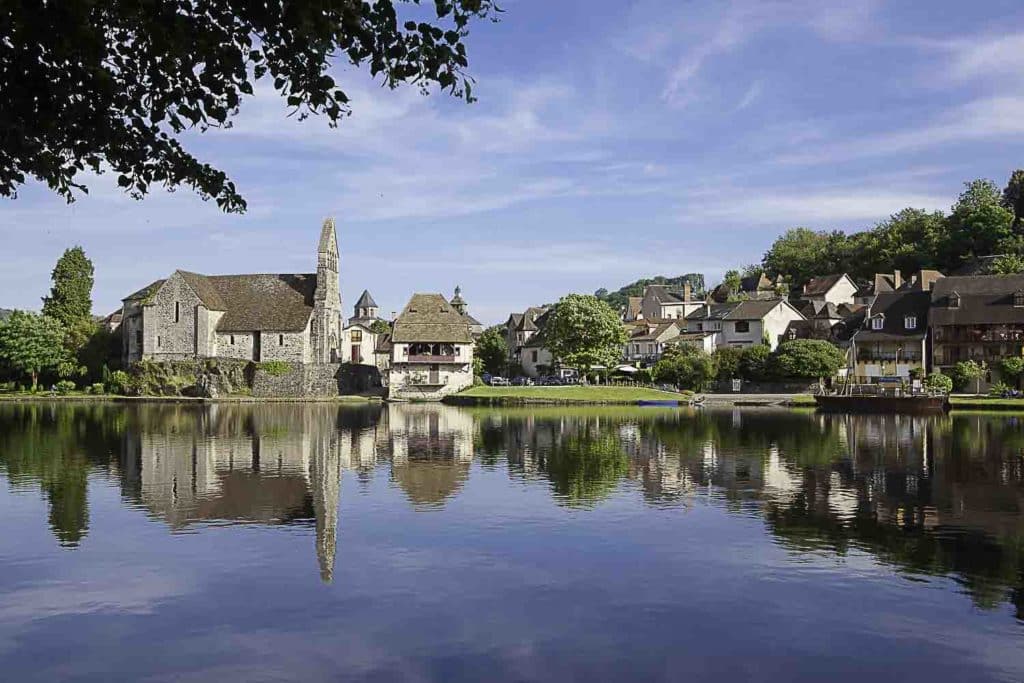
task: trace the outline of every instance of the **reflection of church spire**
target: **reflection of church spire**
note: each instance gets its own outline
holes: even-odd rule
[[[326,583],[330,583],[333,579],[336,551],[336,539],[340,490],[340,461],[335,432],[328,430],[313,430],[312,451],[309,467],[309,483],[312,493],[316,524],[316,550],[320,569],[321,579]]]

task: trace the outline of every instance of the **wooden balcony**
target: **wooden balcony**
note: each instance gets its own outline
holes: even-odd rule
[[[453,355],[435,355],[418,354],[414,355],[410,355],[405,358],[405,362],[412,363],[440,364],[443,363],[455,363],[460,362],[457,356]]]

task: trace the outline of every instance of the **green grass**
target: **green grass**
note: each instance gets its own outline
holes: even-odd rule
[[[816,402],[812,394],[800,394],[793,397],[787,401],[784,402],[784,405],[792,407],[816,407]]]
[[[954,396],[949,399],[953,410],[1019,410],[1024,411],[1024,398],[1001,398],[981,396]]]
[[[640,400],[685,400],[692,394],[686,393],[682,394],[638,387],[606,386],[563,386],[541,387],[502,387],[476,386],[458,394],[459,398],[507,400],[511,402],[551,402],[574,403],[634,403]]]

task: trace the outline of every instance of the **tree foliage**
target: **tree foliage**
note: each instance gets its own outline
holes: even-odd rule
[[[629,297],[642,296],[645,288],[651,284],[682,288],[687,281],[695,295],[705,291],[705,282],[704,275],[700,273],[688,273],[676,277],[656,276],[652,278],[642,278],[621,287],[612,293],[606,288],[601,288],[595,291],[594,296],[607,303],[615,310],[623,310],[628,304]]]
[[[715,378],[716,368],[713,357],[700,349],[688,344],[671,344],[666,347],[661,359],[653,367],[653,376],[656,381],[670,383],[684,389],[701,390],[705,388],[711,380]]]
[[[722,346],[714,350],[712,355],[716,370],[716,378],[721,381],[728,380],[739,377],[741,361],[744,355],[744,349],[727,346]]]
[[[506,370],[508,362],[508,349],[505,330],[503,326],[498,325],[487,328],[476,342],[475,357],[481,359],[483,371],[495,375],[502,375]]]
[[[1001,205],[1012,212],[1014,216],[1014,227],[1019,229],[1024,221],[1024,169],[1017,169],[1012,173],[1007,185],[1002,194],[1001,201]]]
[[[990,270],[990,274],[1001,275],[1008,275],[1024,273],[1024,255],[1014,254],[1004,254],[993,260]]]
[[[985,371],[985,366],[977,361],[971,360],[956,363],[951,369],[950,373],[950,377],[955,388],[959,390],[967,389],[972,381],[978,384]],[[980,388],[976,386],[976,391]]]
[[[241,103],[262,80],[269,83],[301,119],[311,114],[324,115],[332,126],[350,112],[349,97],[329,73],[333,64],[365,68],[389,87],[414,82],[425,90],[434,85],[454,96],[473,100],[465,42],[471,20],[497,17],[494,0],[434,0],[429,22],[418,0],[324,0],[317,2],[250,2],[246,0],[163,0],[159,2],[97,2],[90,0],[64,0],[49,3],[7,2],[0,13],[0,158],[0,195],[13,196],[29,175],[38,179],[69,201],[87,190],[80,172],[114,170],[120,186],[139,198],[155,184],[191,187],[204,198],[213,198],[224,211],[244,212],[245,202],[224,173],[190,155],[179,140],[187,130],[229,126]]]
[[[92,290],[94,282],[94,266],[80,245],[66,250],[57,262],[52,272],[52,285],[50,295],[44,298],[42,311],[44,315],[55,319],[69,328],[84,321],[92,321]]]
[[[33,390],[37,387],[39,374],[48,370],[56,370],[58,366],[67,357],[63,346],[65,330],[57,320],[49,317],[21,311],[16,311],[0,324],[0,359],[8,368],[31,379]]]
[[[391,326],[386,321],[377,319],[371,323],[369,328],[372,333],[380,335],[381,334],[390,334],[391,330]]]
[[[559,361],[565,365],[586,371],[598,364],[609,368],[619,362],[622,354],[622,348],[628,337],[619,319],[618,313],[605,302],[591,295],[570,294],[562,298],[551,313],[543,332],[545,345]]]
[[[953,388],[953,380],[948,376],[938,371],[934,371],[933,373],[925,377],[923,384],[928,389],[935,392],[945,393],[947,394],[951,392]]]
[[[1004,379],[1011,383],[1019,383],[1024,376],[1024,357],[1018,356],[1003,358],[1000,363],[1000,373]]]
[[[771,363],[777,376],[790,378],[813,379],[829,378],[836,375],[840,369],[846,365],[847,360],[845,352],[829,342],[822,340],[803,339],[787,341],[781,344],[773,355]]]
[[[770,372],[771,349],[768,345],[760,344],[743,349],[739,363],[739,369],[740,377],[747,381],[761,381],[769,378]]]

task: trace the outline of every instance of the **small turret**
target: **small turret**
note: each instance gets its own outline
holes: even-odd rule
[[[466,311],[467,305],[461,294],[461,286],[456,286],[453,297],[450,302],[451,306],[460,314],[465,315]]]

